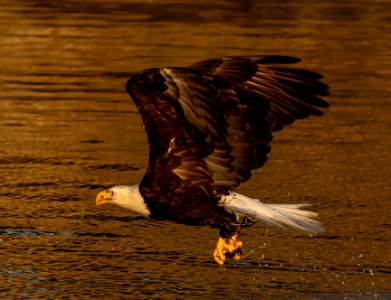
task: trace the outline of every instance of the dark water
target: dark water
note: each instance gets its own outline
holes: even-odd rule
[[[391,299],[390,203],[391,197],[391,85],[391,6],[389,1],[214,1],[107,1],[4,1],[0,2],[0,104],[0,295],[2,299],[141,299],[146,298],[181,299],[258,299],[262,298],[305,299]],[[134,183],[141,178],[147,163],[146,139],[139,116],[124,90],[124,84],[130,72],[153,66],[185,66],[204,58],[242,54],[283,54],[302,57],[304,66],[324,73],[332,89],[331,106],[324,117],[299,122],[276,135],[269,161],[263,169],[256,171],[251,181],[240,187],[240,192],[267,202],[284,203],[310,202],[327,229],[325,233],[315,238],[265,227],[259,224],[243,232],[244,254],[240,262],[219,267],[211,258],[218,232],[209,228],[194,228],[163,222],[152,222],[115,207],[95,207],[94,198],[99,189],[112,185]]]

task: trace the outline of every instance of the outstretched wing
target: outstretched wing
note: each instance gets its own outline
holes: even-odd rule
[[[313,72],[289,66],[299,61],[295,58],[280,56],[252,56],[250,57],[228,57],[203,61],[186,68],[149,69],[136,74],[128,80],[126,87],[142,116],[148,136],[150,152],[149,167],[141,185],[144,195],[150,194],[151,198],[158,194],[167,195],[165,200],[171,207],[181,203],[184,195],[208,198],[225,192],[250,178],[252,170],[263,165],[270,150],[271,132],[281,129],[295,120],[313,115],[322,115],[321,109],[329,105],[318,96],[328,95],[327,86],[319,81],[321,75]]]

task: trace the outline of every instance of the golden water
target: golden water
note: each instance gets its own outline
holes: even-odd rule
[[[391,6],[389,1],[214,1],[92,1],[0,0],[0,140],[0,298],[5,299],[147,299],[151,298],[178,299],[324,299],[391,298],[390,204],[391,196],[391,84]],[[95,207],[94,197],[101,188],[117,184],[131,184],[141,179],[147,162],[146,139],[139,116],[123,87],[130,73],[148,67],[185,66],[205,58],[246,54],[283,54],[303,57],[303,66],[324,73],[332,91],[331,106],[323,117],[298,122],[276,135],[269,162],[238,190],[244,194],[273,203],[312,203],[327,231],[316,238],[281,231],[258,224],[243,231],[243,260],[220,267],[213,261],[212,252],[219,232],[208,228],[195,228],[164,222],[152,222],[115,207]]]

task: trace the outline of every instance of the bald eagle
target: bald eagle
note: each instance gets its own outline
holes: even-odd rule
[[[99,193],[96,198],[96,205],[108,203],[116,204],[148,217],[167,220],[189,225],[209,225],[220,229],[220,235],[214,253],[214,260],[221,265],[229,258],[240,259],[242,242],[238,240],[240,226],[251,224],[258,220],[276,226],[315,234],[323,231],[321,223],[313,219],[318,214],[302,209],[308,204],[268,204],[232,191],[251,177],[251,171],[263,166],[271,149],[272,133],[292,123],[297,119],[323,115],[321,109],[330,105],[319,97],[328,95],[328,86],[320,81],[323,75],[291,65],[301,61],[295,57],[267,55],[263,56],[232,56],[202,61],[187,67],[152,68],[133,74],[126,84],[126,89],[141,115],[148,136],[149,152],[149,165],[141,181],[134,185],[112,187]]]

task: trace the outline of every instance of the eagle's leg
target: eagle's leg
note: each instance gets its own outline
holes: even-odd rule
[[[241,241],[238,241],[239,233],[239,227],[238,225],[228,231],[225,229],[221,230],[219,240],[217,241],[216,248],[214,252],[214,259],[218,264],[223,265],[227,257],[232,258],[236,260],[239,260],[242,253],[241,249],[242,243]]]

